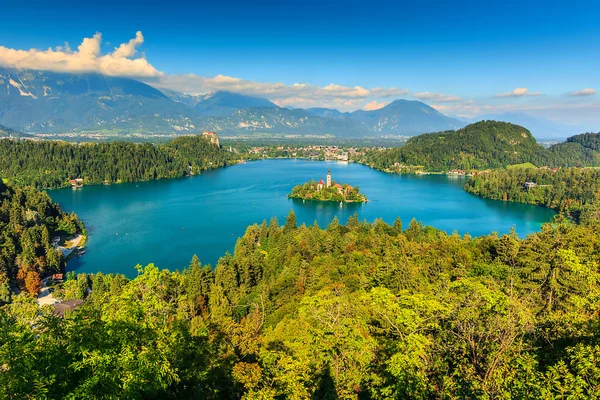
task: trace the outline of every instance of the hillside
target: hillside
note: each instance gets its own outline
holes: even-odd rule
[[[548,152],[553,161],[554,165],[559,167],[568,166],[600,166],[600,133],[586,133],[567,138],[565,142],[554,145],[549,148]]]
[[[12,296],[17,294],[19,290],[37,296],[41,283],[39,278],[49,274],[62,272],[65,266],[65,262],[60,251],[55,248],[52,238],[58,235],[71,235],[84,232],[83,225],[74,214],[67,214],[60,209],[59,205],[53,202],[47,193],[38,191],[31,187],[20,188],[7,185],[0,178],[0,306],[10,301]],[[2,385],[2,378],[0,378],[0,388]]]
[[[256,132],[263,133],[302,134],[316,134],[321,135],[328,134],[343,137],[369,136],[373,134],[364,125],[348,119],[336,119],[324,117],[312,116],[302,109],[291,109],[275,107],[268,108],[250,108],[240,109],[227,118],[204,118],[203,125],[206,129],[219,132],[223,134],[236,134],[240,133],[251,134]]]
[[[410,135],[462,127],[462,122],[445,116],[425,104],[414,101],[398,100],[379,110],[345,113],[331,109],[294,109],[280,108],[267,99],[223,91],[202,95],[191,95],[164,88],[158,89],[134,79],[111,77],[91,73],[73,74],[0,68],[0,124],[28,133],[108,132],[113,133],[176,134],[199,133],[205,130],[215,130],[222,134],[251,134],[255,133],[331,135],[340,137],[351,136],[377,136],[387,134]]]
[[[544,225],[541,231],[520,240],[515,233],[477,237],[449,235],[413,221],[405,227],[399,219],[391,226],[380,220],[369,224],[352,215],[344,226],[335,219],[328,227],[298,225],[292,212],[282,227],[276,219],[249,227],[237,243],[233,254],[224,254],[214,269],[194,256],[186,270],[161,270],[153,265],[137,266],[137,277],[131,281],[114,274],[70,275],[56,296],[84,300],[82,306],[61,318],[52,317],[50,308],[39,309],[33,299],[16,295],[12,304],[0,310],[0,360],[3,367],[0,384],[14,398],[97,398],[99,393],[108,398],[161,399],[555,399],[595,399],[599,391],[598,301],[600,276],[596,262],[600,236],[597,228],[566,224]]]
[[[278,108],[275,104],[264,98],[254,97],[226,91],[220,91],[206,95],[201,101],[196,104],[195,108],[201,116],[224,117],[230,116],[240,109],[253,108]]]
[[[362,161],[378,168],[385,169],[392,167],[397,163],[412,166],[421,166],[430,171],[442,171],[454,169],[461,169],[465,170],[495,168],[515,164],[530,162],[537,165],[546,165],[547,156],[543,148],[536,141],[528,130],[520,126],[502,122],[492,121],[481,121],[455,131],[448,131],[421,135],[410,139],[405,146],[378,152],[372,152]]]
[[[322,117],[333,118],[350,118],[352,113],[346,112],[341,112],[337,109],[323,108],[315,107],[317,108],[309,108],[305,110],[309,115]]]
[[[163,94],[173,101],[180,103],[192,108],[194,107],[208,95],[204,94],[188,94],[174,90],[165,88],[158,88]]]
[[[562,168],[555,170],[544,168],[517,168],[513,169],[500,169],[477,175],[471,178],[464,186],[465,190],[476,195],[487,198],[538,205],[554,209],[578,223],[583,224],[593,223],[597,224],[600,219],[600,191],[598,191],[598,182],[600,182],[600,170],[589,168]],[[525,188],[525,182],[532,182],[533,186]]]
[[[2,125],[0,125],[0,138],[14,138],[29,137],[31,136],[23,133],[24,132],[17,131]]]
[[[218,147],[202,136],[181,136],[161,145],[139,144],[128,142],[112,142],[77,144],[57,141],[18,141],[6,139],[0,141],[0,176],[20,186],[29,185],[42,189],[49,188],[57,188],[69,186],[69,179],[82,178],[86,184],[118,183],[180,177],[196,174],[202,171],[216,168],[235,163],[233,154]]]
[[[351,113],[350,118],[366,125],[370,130],[379,134],[390,134],[417,135],[422,133],[463,128],[467,123],[445,116],[431,107],[421,102],[405,100],[400,99],[394,101],[381,109],[370,111],[357,110]]]
[[[567,125],[541,117],[537,117],[521,112],[507,112],[503,113],[479,115],[475,118],[466,120],[472,123],[482,120],[492,120],[506,122],[526,127],[532,134],[535,138],[552,139],[558,139],[567,137],[579,132],[585,131],[585,127]]]
[[[107,130],[114,129],[126,131],[172,132],[192,130],[192,114],[186,106],[171,100],[158,90],[135,79],[111,77],[95,74],[71,74],[37,71],[22,71],[0,68],[0,123],[27,132],[64,132],[88,130]]]

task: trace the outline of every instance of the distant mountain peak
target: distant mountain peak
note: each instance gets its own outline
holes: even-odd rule
[[[196,105],[196,109],[202,116],[223,117],[230,116],[240,109],[261,107],[268,108],[278,108],[278,106],[265,98],[250,96],[238,93],[227,91],[216,91],[214,92],[209,92],[205,98]]]
[[[462,121],[448,117],[426,104],[416,100],[396,99],[386,106],[376,110],[370,111],[359,110],[351,113],[351,117],[364,123],[376,132],[383,134],[392,134],[411,135],[462,128],[467,124]]]
[[[172,89],[156,88],[134,79],[111,77],[93,73],[73,74],[0,68],[0,123],[26,132],[51,133],[115,131],[125,133],[199,133],[205,130],[228,134],[246,134],[256,132],[283,134],[326,134],[338,136],[411,135],[460,128],[466,124],[445,116],[425,104],[413,100],[398,99],[383,108],[372,111],[359,110],[351,113],[328,108],[298,109],[281,108],[267,99],[228,91],[214,91],[199,95],[182,93]]]

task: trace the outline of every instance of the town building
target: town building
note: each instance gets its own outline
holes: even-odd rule
[[[82,187],[83,185],[83,179],[81,178],[77,178],[75,179],[70,179],[69,182],[72,186],[73,187]]]
[[[61,302],[54,305],[54,314],[61,318],[65,316],[65,314],[73,311],[78,308],[83,304],[82,300],[75,299],[66,300]]]

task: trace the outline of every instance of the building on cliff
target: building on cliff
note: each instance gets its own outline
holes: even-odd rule
[[[211,144],[215,145],[218,147],[220,146],[219,139],[216,133],[212,131],[204,131],[202,135],[205,138],[209,140]]]

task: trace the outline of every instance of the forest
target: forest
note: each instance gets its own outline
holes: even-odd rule
[[[232,254],[223,255],[214,269],[194,257],[186,270],[169,272],[152,265],[139,268],[136,279],[101,274],[70,276],[64,287],[66,297],[88,297],[80,308],[60,319],[46,307],[40,312],[33,299],[20,295],[0,313],[0,385],[3,398],[85,398],[101,396],[118,398],[345,399],[393,398],[400,399],[480,398],[485,399],[598,398],[600,393],[600,276],[598,268],[599,228],[563,222],[543,225],[541,231],[521,239],[514,233],[477,237],[450,235],[412,220],[406,228],[399,219],[391,226],[380,220],[367,224],[354,215],[344,225],[335,220],[327,227],[297,225],[292,212],[281,227],[276,219],[249,227]]]
[[[184,136],[159,145],[124,142],[90,143],[73,144],[56,141],[35,141],[27,140],[17,141],[8,139],[0,140],[0,175],[19,186],[29,185],[40,189],[68,187],[70,179],[82,178],[85,184],[94,184],[128,182],[180,177],[197,174],[202,171],[221,167],[235,163],[233,154],[213,145],[201,136]]]
[[[600,166],[600,133],[590,133],[569,137],[566,142],[557,144],[545,149],[538,143],[528,130],[520,126],[508,123],[495,121],[481,121],[455,131],[440,132],[421,135],[411,138],[404,146],[385,149],[371,149],[356,160],[374,168],[391,172],[414,172],[418,170],[434,172],[442,172],[456,169],[469,171],[502,168],[514,164],[531,163],[537,166],[562,167],[585,167]]]
[[[60,399],[64,398],[341,399],[551,399],[600,399],[600,279],[599,170],[571,168],[512,168],[479,173],[468,181],[464,189],[481,196],[540,205],[558,210],[558,216],[536,233],[520,238],[515,231],[478,237],[446,233],[413,220],[406,225],[399,218],[393,223],[360,221],[356,213],[343,223],[335,218],[327,227],[298,225],[292,211],[282,226],[276,218],[248,227],[231,254],[225,253],[215,266],[204,265],[196,255],[183,271],[172,265],[137,265],[137,277],[130,280],[119,274],[70,274],[54,295],[58,298],[84,300],[80,307],[59,317],[51,306],[39,306],[35,300],[41,276],[64,269],[64,260],[51,243],[52,237],[85,231],[76,215],[63,213],[47,194],[27,186],[60,187],[71,177],[83,177],[89,184],[187,175],[233,162],[233,154],[208,145],[202,138],[189,136],[159,146],[118,143],[71,145],[55,142],[0,142],[1,168],[11,178],[0,186],[0,399],[35,398]],[[575,154],[594,156],[597,135],[580,135],[563,144]],[[435,152],[437,165],[475,165],[457,163]],[[497,163],[534,162],[508,156]],[[531,154],[547,154],[530,145]],[[506,134],[504,144],[518,139]],[[471,160],[470,156],[459,155],[457,160]],[[513,125],[511,133],[524,133]]]
[[[40,192],[31,187],[17,188],[6,185],[0,179],[0,305],[11,301],[12,296],[19,291],[36,296],[41,286],[41,277],[49,274],[62,272],[64,268],[64,260],[60,251],[56,249],[52,240],[57,235],[69,235],[85,232],[83,225],[75,214],[69,214],[62,212],[59,206],[53,202],[45,192]]]
[[[600,219],[600,173],[600,169],[576,168],[561,168],[556,170],[547,168],[512,168],[508,169],[499,169],[476,175],[468,180],[464,187],[466,191],[487,198],[538,205],[554,209],[582,224],[597,223]]]
[[[82,178],[85,184],[118,183],[180,177],[197,174],[206,170],[235,164],[241,159],[251,160],[265,157],[304,157],[313,152],[277,146],[270,146],[264,155],[250,153],[251,146],[246,143],[236,143],[236,149],[232,152],[211,144],[201,136],[183,136],[162,144],[119,142],[73,144],[59,141],[0,140],[0,176],[19,186],[29,185],[41,189],[68,187],[70,179]],[[515,164],[530,163],[539,166],[562,167],[585,167],[600,166],[600,134],[589,133],[570,137],[566,142],[557,144],[547,149],[541,147],[526,129],[517,125],[494,121],[481,121],[459,130],[427,134],[414,137],[401,147],[386,148],[376,147],[361,149],[351,160],[388,172],[413,173],[417,171],[441,172],[456,169],[469,171],[502,168]]]

